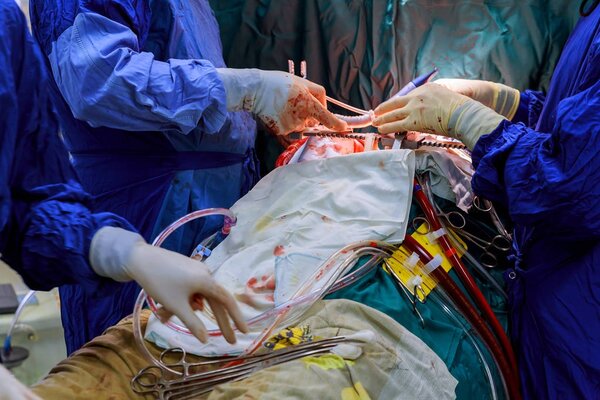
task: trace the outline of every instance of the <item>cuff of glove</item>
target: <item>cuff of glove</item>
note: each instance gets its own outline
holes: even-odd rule
[[[496,84],[499,90],[496,92],[492,108],[499,114],[505,116],[508,120],[512,120],[517,111],[519,105],[520,99],[520,94],[519,90],[513,88],[502,84]]]
[[[240,111],[245,111],[252,112],[254,108],[256,93],[261,81],[261,71],[257,69],[241,69],[217,68],[216,70],[224,85],[226,96],[226,104],[227,110],[231,112]]]
[[[145,243],[145,241],[141,235],[120,228],[112,227],[102,227],[93,237],[90,247],[90,263],[93,269],[98,275],[110,278],[116,281],[123,282],[132,280],[132,277],[128,274],[126,266],[131,254],[133,247],[140,242]]]
[[[449,135],[461,140],[471,151],[480,137],[493,131],[505,118],[493,110],[474,100],[469,100],[455,109],[450,117],[448,128]]]

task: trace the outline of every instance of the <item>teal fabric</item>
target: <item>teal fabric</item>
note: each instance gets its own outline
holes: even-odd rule
[[[456,391],[457,399],[482,399],[491,398],[490,387],[485,375],[482,363],[472,343],[460,324],[446,314],[436,302],[430,300],[417,306],[425,322],[424,328],[412,310],[412,306],[391,277],[379,266],[356,283],[325,297],[329,299],[341,298],[353,300],[367,305],[387,314],[425,342],[447,365],[451,373],[459,382]],[[482,281],[467,262],[466,264],[501,323],[506,329],[508,324],[507,311],[507,304],[504,298],[493,289],[490,284]],[[493,364],[491,356],[484,346],[480,344],[487,361],[493,369],[495,385],[500,385],[501,381]],[[502,282],[502,267],[487,271],[498,281]],[[454,210],[449,202],[437,199],[438,204],[448,211]],[[410,218],[414,218],[420,210],[417,204],[413,201]],[[450,274],[458,286],[463,287],[453,270]],[[496,390],[501,400],[503,391]]]
[[[439,77],[476,78],[502,82],[519,89],[546,89],[561,50],[578,17],[579,2],[564,0],[489,0],[465,1],[408,0],[209,0],[219,24],[225,60],[229,67],[238,68],[254,67],[273,70],[288,70],[288,59],[294,59],[298,73],[300,60],[308,60],[308,78],[323,85],[331,96],[358,107],[373,108],[395,93],[415,76],[430,71],[434,64],[440,69]],[[275,157],[283,150],[279,143],[263,133],[257,146],[263,174],[273,169]]]
[[[387,314],[425,342],[447,365],[451,373],[459,382],[456,391],[457,399],[478,399],[489,398],[490,389],[476,351],[459,324],[452,320],[436,303],[428,301],[417,306],[425,321],[424,328],[419,320],[413,313],[411,305],[404,296],[397,288],[391,276],[378,267],[355,284],[329,295],[326,299],[350,299],[372,307]],[[504,311],[497,314],[503,324],[506,324],[506,306],[500,297],[488,290],[482,289],[488,297],[492,297],[495,311]],[[491,365],[493,359],[486,353],[486,358]],[[495,383],[499,384],[499,379],[496,374]],[[453,278],[457,279],[452,272]]]
[[[579,2],[564,0],[480,0],[476,1],[390,0],[210,0],[220,26],[225,59],[228,66],[287,70],[287,59],[295,60],[297,67],[301,59],[308,60],[308,78],[324,85],[329,93],[356,106],[374,107],[417,75],[429,71],[434,64],[440,69],[440,77],[458,77],[481,78],[505,83],[519,89],[545,89],[561,50],[578,17]]]

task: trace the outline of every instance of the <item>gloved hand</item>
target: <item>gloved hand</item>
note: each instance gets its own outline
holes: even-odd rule
[[[41,398],[34,394],[30,389],[20,382],[6,369],[0,364],[0,400],[41,400]]]
[[[135,280],[143,287],[146,292],[163,306],[168,313],[175,314],[200,341],[207,342],[207,331],[200,319],[194,313],[194,309],[202,309],[194,298],[200,295],[208,302],[225,339],[230,343],[235,343],[236,339],[230,323],[230,316],[239,330],[244,333],[248,330],[235,300],[224,288],[216,283],[203,263],[189,258],[177,253],[147,244],[140,235],[116,227],[103,227],[94,235],[90,248],[90,264],[97,274],[121,282]]]
[[[217,71],[223,82],[226,91],[228,111],[237,111],[244,110],[255,114],[275,135],[285,135],[291,132],[301,130],[310,125],[314,125],[314,119],[333,130],[342,131],[347,129],[346,123],[340,120],[326,109],[326,94],[323,87],[307,80],[281,71],[265,71],[257,69],[240,69],[218,68]]]
[[[376,118],[373,122],[373,126],[377,127],[381,135],[395,132],[416,131],[448,136],[461,140],[471,150],[481,135],[491,133],[500,123],[505,118],[479,102],[434,83],[429,83],[418,88],[407,95],[391,99],[381,104],[374,110]]]
[[[520,93],[517,89],[501,84],[493,82],[480,80],[456,79],[437,79],[434,83],[441,85],[451,90],[476,100],[504,116],[511,121],[517,110],[520,100]]]

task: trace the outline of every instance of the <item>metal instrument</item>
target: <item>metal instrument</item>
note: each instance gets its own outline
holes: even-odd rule
[[[150,366],[142,369],[132,378],[131,387],[134,392],[141,395],[152,395],[161,400],[174,399],[188,399],[212,391],[216,385],[243,379],[255,372],[276,365],[304,357],[329,353],[332,349],[342,343],[365,343],[365,337],[359,332],[353,335],[339,336],[305,343],[259,355],[218,358],[195,363],[186,362],[187,354],[182,348],[171,348],[162,352],[159,358],[164,365],[179,372],[182,376],[174,376],[158,366]],[[221,368],[206,372],[207,367],[218,364],[224,364]],[[177,357],[175,361],[168,361],[173,356]]]
[[[384,135],[376,133],[354,133],[353,131],[339,132],[323,130],[316,128],[312,128],[299,132],[293,132],[287,136],[291,139],[300,139],[311,136],[322,137],[327,137],[345,139],[352,139],[365,140],[373,138],[377,139],[382,146],[386,147],[408,149],[418,149],[422,147],[432,147],[452,149],[466,149],[465,145],[459,142],[445,141],[427,140],[423,139],[415,141],[407,139],[407,133],[399,133],[388,135]]]
[[[493,224],[498,231],[499,235],[504,236],[507,240],[512,241],[512,236],[505,227],[501,221],[491,201],[476,196],[473,200],[473,206],[478,210],[485,213],[489,214]]]

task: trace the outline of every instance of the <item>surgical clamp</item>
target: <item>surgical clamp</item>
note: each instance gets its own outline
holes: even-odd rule
[[[276,365],[308,356],[328,353],[339,344],[348,342],[365,343],[365,333],[358,332],[352,335],[341,336],[305,343],[264,354],[239,357],[229,357],[189,364],[186,360],[186,352],[181,348],[167,349],[160,354],[160,361],[169,367],[182,370],[182,376],[169,380],[165,371],[157,366],[145,367],[136,374],[131,382],[131,388],[136,393],[153,395],[160,399],[183,399],[193,397],[211,391],[217,385],[242,379],[257,371]],[[226,363],[223,368],[208,372],[192,373],[192,370],[211,365]],[[171,355],[179,355],[179,359],[174,362],[167,362],[166,358]]]

